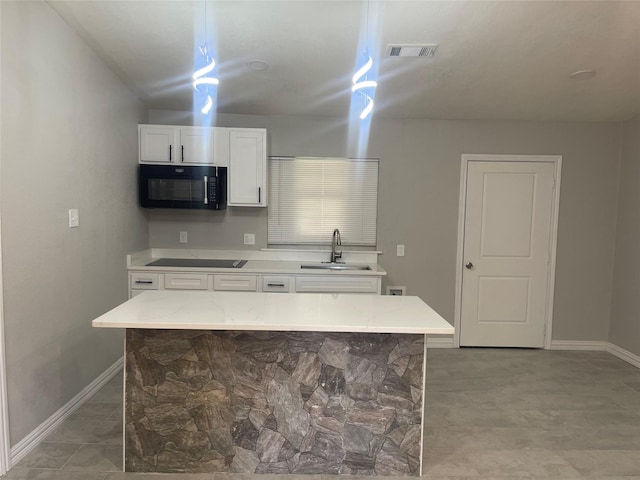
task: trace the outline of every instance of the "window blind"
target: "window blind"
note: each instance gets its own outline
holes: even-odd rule
[[[315,157],[269,157],[269,168],[268,244],[326,244],[331,242],[333,229],[339,228],[343,245],[376,246],[376,227],[379,160],[375,159],[320,158]]]

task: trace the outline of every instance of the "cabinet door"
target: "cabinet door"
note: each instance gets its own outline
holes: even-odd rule
[[[266,129],[229,129],[229,144],[230,160],[228,177],[229,189],[228,206],[246,206],[263,207],[267,206],[266,175]]]
[[[130,276],[130,288],[137,290],[155,290],[159,289],[159,278],[158,274],[150,273],[131,273]]]
[[[214,165],[222,167],[229,167],[229,129],[221,127],[212,127],[214,143]]]
[[[208,276],[205,274],[170,274],[168,273],[164,275],[164,285],[165,289],[174,289],[197,290],[208,290]]]
[[[204,127],[184,127],[179,129],[180,149],[177,162],[187,164],[214,164],[214,136],[212,128]]]
[[[274,292],[289,293],[290,289],[290,281],[289,277],[285,276],[262,276],[262,292]]]
[[[231,274],[227,275],[219,274],[214,275],[213,289],[217,291],[257,291],[257,275],[245,275]]]
[[[380,293],[379,282],[381,281],[376,277],[355,277],[326,275],[324,276],[301,276],[296,278],[296,284],[295,288],[296,292],[334,293]]]
[[[176,128],[171,126],[139,125],[139,163],[169,163],[174,162],[179,159],[175,143],[175,136]]]
[[[163,282],[163,275],[157,273],[141,272],[131,272],[129,275],[129,299],[147,290],[160,290],[164,289]]]

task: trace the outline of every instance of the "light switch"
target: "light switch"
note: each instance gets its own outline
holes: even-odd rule
[[[245,233],[244,236],[244,244],[247,245],[255,245],[255,234],[249,234]]]
[[[404,256],[405,254],[405,246],[401,244],[398,244],[397,247],[397,256]]]
[[[179,242],[182,243],[187,243],[188,241],[188,232],[186,231],[180,231],[179,238]]]
[[[72,228],[79,227],[79,210],[77,209],[70,209],[68,210],[69,222],[69,227]]]

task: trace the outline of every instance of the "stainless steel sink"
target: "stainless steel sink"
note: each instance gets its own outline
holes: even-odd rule
[[[321,264],[302,264],[301,267],[303,269],[310,269],[333,270],[371,270],[371,267],[368,265],[344,264],[340,263],[323,263]]]

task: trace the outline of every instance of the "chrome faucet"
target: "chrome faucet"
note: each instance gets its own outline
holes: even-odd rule
[[[332,242],[332,246],[330,263],[337,263],[336,260],[342,257],[342,251],[338,252],[336,250],[336,246],[341,246],[341,241],[340,232],[337,228],[333,230]]]

